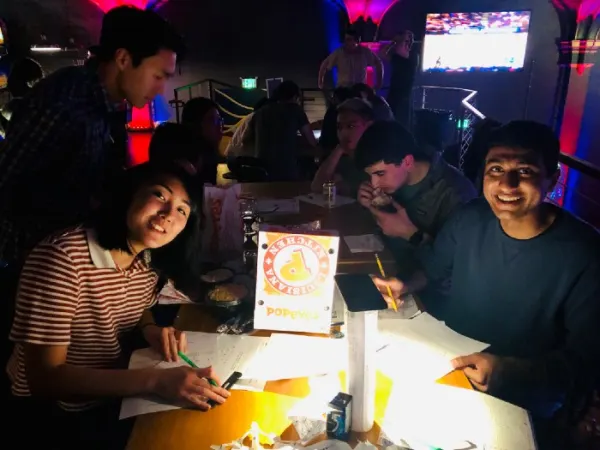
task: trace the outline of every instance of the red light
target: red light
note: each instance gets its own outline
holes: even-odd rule
[[[141,108],[132,107],[131,115],[131,119],[127,126],[129,130],[136,131],[145,131],[154,129],[154,122],[153,118],[152,107],[150,103]]]
[[[379,23],[387,11],[398,0],[344,0],[348,14],[350,22],[351,23],[355,22],[361,16],[365,19],[370,17],[374,23]]]
[[[158,3],[163,3],[165,2],[154,0],[89,0],[95,4],[104,12],[106,12],[116,7],[123,6],[132,6],[136,7],[140,9],[145,9]]]

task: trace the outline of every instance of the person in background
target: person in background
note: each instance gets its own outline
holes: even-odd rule
[[[372,106],[375,116],[375,121],[389,121],[394,120],[394,116],[387,102],[381,96],[377,95],[373,88],[364,83],[357,83],[352,88],[354,95],[368,101]]]
[[[337,123],[339,144],[327,159],[320,166],[313,180],[311,187],[314,192],[322,192],[323,184],[329,181],[335,181],[340,193],[355,197],[360,185],[366,178],[365,173],[357,168],[354,159],[354,154],[358,143],[365,130],[376,120],[374,111],[369,103],[359,98],[353,98],[341,103],[337,109]]]
[[[294,181],[299,179],[300,173],[298,166],[298,158],[300,154],[298,131],[309,146],[313,148],[317,146],[317,142],[306,115],[300,103],[301,91],[298,85],[292,81],[286,79],[276,89],[272,97],[272,102],[255,112],[251,124],[251,133],[247,139],[254,140],[256,155],[265,166],[271,181]]]
[[[103,18],[100,43],[93,51],[94,56],[83,66],[71,66],[56,71],[36,84],[13,113],[0,154],[0,266],[0,287],[5,299],[2,317],[10,321],[18,275],[28,253],[39,241],[52,232],[87,219],[97,203],[103,189],[116,173],[122,172],[122,158],[111,159],[113,141],[110,128],[116,110],[126,100],[133,106],[142,107],[164,89],[166,80],[175,73],[176,63],[184,48],[182,39],[169,24],[154,12],[130,7],[118,7],[108,12]]]
[[[202,159],[201,154],[203,153],[199,147],[195,133],[188,127],[181,124],[171,123],[167,122],[160,125],[156,128],[152,136],[149,147],[149,161],[153,163],[160,164],[174,162],[178,164],[191,175],[195,175],[201,171],[202,167]]]
[[[219,158],[219,148],[223,135],[223,120],[219,112],[218,105],[210,99],[203,97],[197,97],[190,100],[184,105],[181,119],[181,123],[194,131],[199,138],[198,144],[204,151],[201,152],[202,166],[199,176],[207,183],[216,185],[217,169]],[[204,144],[209,143],[208,147]]]
[[[411,52],[414,41],[414,36],[411,31],[406,30],[397,34],[394,38],[390,46],[385,53],[386,57],[390,61],[391,69],[390,89],[388,93],[387,100],[397,121],[409,130],[411,125],[412,105],[412,91],[417,68],[419,64],[419,57],[415,52]]]
[[[587,397],[598,380],[600,361],[600,301],[600,236],[596,230],[559,207],[545,201],[548,193],[552,191],[559,177],[558,160],[561,145],[552,130],[545,125],[529,121],[515,121],[501,127],[491,134],[485,159],[483,186],[484,198],[475,200],[460,210],[445,224],[431,247],[424,248],[421,258],[424,270],[411,278],[383,280],[377,278],[376,283],[384,293],[389,285],[396,299],[402,292],[415,292],[450,276],[451,290],[447,297],[421,296],[427,310],[457,332],[491,345],[485,352],[462,356],[452,361],[454,368],[462,370],[476,388],[530,410],[536,426],[536,437],[541,449],[554,448],[561,449],[576,448],[563,442],[553,433],[575,423],[583,397]]]
[[[358,200],[360,204],[371,211],[385,237],[384,241],[394,254],[398,263],[400,273],[408,273],[416,268],[415,250],[424,243],[434,238],[451,215],[462,205],[476,197],[475,187],[459,171],[449,165],[437,154],[431,156],[416,145],[414,138],[404,127],[396,122],[376,122],[367,129],[358,143],[355,153],[355,160],[358,168],[365,171],[370,179],[361,184],[358,194]],[[382,199],[386,200],[387,208],[381,208],[379,203]]]
[[[349,87],[339,87],[334,90],[331,98],[331,102],[325,113],[321,126],[321,134],[319,140],[319,146],[322,150],[325,158],[337,147],[339,143],[337,131],[337,107],[345,101],[355,96],[354,92]]]
[[[15,62],[11,68],[7,83],[7,89],[11,96],[11,100],[0,109],[0,137],[4,138],[6,134],[6,130],[13,113],[23,102],[23,98],[33,87],[38,82],[44,77],[44,72],[40,64],[31,58],[25,57]]]
[[[367,68],[372,67],[376,73],[376,78],[375,89],[380,89],[383,83],[384,69],[381,60],[369,49],[360,45],[360,38],[357,32],[353,29],[348,29],[345,33],[343,45],[331,53],[322,63],[319,70],[318,79],[318,85],[319,89],[323,89],[325,85],[325,74],[336,66],[338,71],[337,76],[337,86],[351,87],[357,83],[364,83],[366,80]]]
[[[250,135],[250,126],[254,113],[269,103],[270,99],[266,97],[264,97],[255,104],[252,112],[239,121],[236,127],[232,137],[226,149],[225,153],[227,161],[230,170],[234,171],[229,164],[235,164],[236,157],[244,156],[255,157],[254,142],[249,142],[248,136]]]
[[[89,223],[72,227],[47,237],[32,250],[23,269],[19,284],[15,318],[10,337],[17,344],[7,369],[12,382],[11,416],[15,419],[14,427],[24,433],[32,429],[44,436],[45,446],[53,449],[64,448],[109,449],[124,448],[132,422],[118,420],[121,398],[139,395],[157,395],[166,400],[206,411],[210,408],[208,399],[222,404],[229,395],[224,389],[211,386],[207,379],[215,376],[211,368],[195,369],[185,366],[168,369],[126,369],[129,357],[127,344],[135,330],[141,331],[147,344],[167,361],[178,361],[178,351],[186,351],[186,335],[170,327],[162,328],[154,324],[149,309],[155,302],[160,279],[170,279],[178,286],[194,273],[192,255],[200,251],[199,212],[201,198],[197,180],[177,165],[144,164],[130,169],[114,187],[113,195],[103,204]]]

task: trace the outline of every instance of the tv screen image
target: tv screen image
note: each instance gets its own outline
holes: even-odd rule
[[[523,69],[527,44],[531,11],[507,11],[503,12],[436,13],[427,14],[422,60],[422,71],[427,72],[518,71]]]

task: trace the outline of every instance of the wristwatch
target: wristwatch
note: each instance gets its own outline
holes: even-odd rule
[[[424,236],[424,234],[421,230],[417,230],[409,239],[408,242],[413,245],[417,246],[421,244],[423,240]]]

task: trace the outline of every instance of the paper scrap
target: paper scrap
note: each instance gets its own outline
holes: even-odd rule
[[[163,288],[159,293],[157,297],[157,302],[162,305],[177,304],[183,304],[192,303],[189,297],[179,291],[169,282]]]
[[[308,444],[319,435],[326,433],[326,418],[324,417],[320,419],[314,419],[306,417],[296,416],[289,417],[290,418],[299,437],[302,445]]]
[[[329,203],[322,194],[309,194],[305,195],[301,195],[296,198],[302,201],[323,207],[329,207]],[[353,198],[337,195],[333,207],[334,208],[354,203],[356,200]]]
[[[360,441],[354,449],[355,450],[377,450],[377,447],[371,443],[367,440],[368,441]]]
[[[475,391],[434,383],[428,384],[407,386],[396,384],[392,388],[384,421],[381,426],[388,440],[399,446],[403,441],[411,445],[415,442],[446,449],[458,449],[533,450],[537,448],[528,411],[485,394]]]
[[[258,211],[261,215],[276,214],[298,214],[300,210],[299,201],[296,197],[292,199],[259,199],[257,202],[257,207]]]
[[[188,347],[186,354],[198,367],[205,367],[212,366],[218,378],[222,381],[226,379],[235,371],[245,372],[246,368],[250,363],[265,347],[269,341],[269,337],[257,337],[230,335],[219,335],[211,333],[186,332]],[[176,405],[154,396],[147,397],[132,397],[123,399],[121,408],[120,419],[131,417],[144,414],[181,408],[181,405]],[[159,355],[149,349],[136,350],[132,355],[129,367],[134,368],[154,367],[158,369],[166,369],[186,365],[183,361],[171,362],[162,361]],[[262,391],[265,385],[264,381],[244,377],[232,388],[241,390]]]
[[[337,440],[326,440],[315,444],[308,447],[304,447],[304,450],[352,450],[349,444],[345,442]]]
[[[274,333],[264,349],[252,362],[246,371],[247,377],[264,380],[275,380],[299,378],[338,372],[344,370],[347,366],[347,343],[345,339],[334,339],[326,337],[321,337]]]
[[[378,322],[380,337],[379,342],[382,346],[377,353],[377,366],[381,371],[394,380],[411,381],[428,381],[432,382],[452,371],[451,360],[458,356],[479,352],[487,348],[488,344],[471,339],[456,332],[427,313],[421,313],[412,319],[406,320],[383,319]],[[399,360],[405,364],[400,365]]]
[[[384,250],[384,245],[379,236],[372,234],[365,234],[367,235],[345,236],[344,235],[344,239],[352,254],[353,253],[380,252]]]

